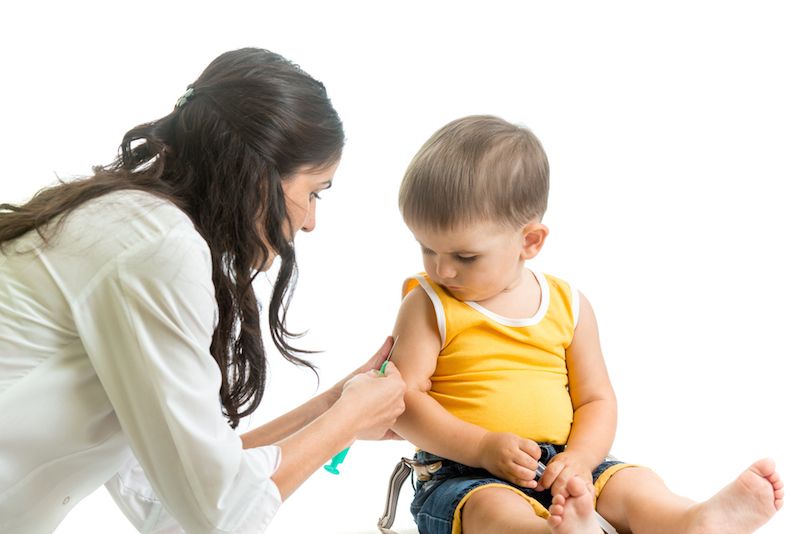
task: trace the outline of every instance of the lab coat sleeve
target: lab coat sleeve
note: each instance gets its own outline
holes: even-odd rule
[[[174,518],[166,509],[150,485],[141,466],[133,456],[122,467],[105,485],[107,490],[117,505],[136,529],[143,534],[179,534],[185,532]],[[245,451],[248,453],[252,452],[261,453],[262,458],[253,458],[253,461],[262,461],[265,472],[275,469],[280,462],[280,449],[276,447],[262,447]],[[262,532],[268,527],[268,522],[260,522],[259,517],[254,517],[252,525],[242,525],[242,532]],[[275,506],[271,514],[265,514],[271,518],[280,502],[275,500]]]
[[[215,324],[216,304],[212,282],[210,255],[206,244],[195,232],[175,231],[132,247],[104,266],[71,305],[79,333],[136,459],[106,484],[117,502],[140,531],[168,532],[170,528],[201,533],[263,533],[282,502],[278,489],[270,477],[280,463],[280,449],[272,446],[243,450],[241,439],[222,416],[219,402],[220,372],[208,349]]]

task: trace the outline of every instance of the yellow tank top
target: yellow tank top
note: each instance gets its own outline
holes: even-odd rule
[[[473,302],[458,300],[423,274],[406,280],[403,289],[404,296],[419,284],[433,303],[442,345],[429,394],[453,415],[491,431],[509,432],[541,442],[565,444],[571,428],[573,412],[567,385],[566,349],[570,345],[578,318],[578,293],[567,283],[552,276],[534,273],[542,291],[540,308],[533,317],[520,319],[505,318]]]

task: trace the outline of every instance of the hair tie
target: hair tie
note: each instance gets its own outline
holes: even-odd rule
[[[194,88],[190,86],[187,90],[177,101],[175,105],[176,109],[183,107],[194,95]]]

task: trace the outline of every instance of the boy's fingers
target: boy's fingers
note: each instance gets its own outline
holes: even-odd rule
[[[552,464],[547,466],[543,475],[539,481],[539,487],[550,488],[552,484],[557,478],[564,466],[558,463]]]
[[[538,461],[541,456],[541,450],[537,443],[531,440],[525,440],[520,444],[520,449],[528,454],[534,459]]]
[[[517,486],[533,489],[537,487],[537,482],[534,480],[527,480],[519,479],[514,482]]]
[[[519,465],[514,466],[513,474],[517,481],[517,485],[531,488],[536,487],[537,483],[534,478],[535,478],[535,471]]]
[[[518,454],[514,459],[514,463],[524,468],[530,470],[534,475],[538,466],[538,461],[532,457],[530,453],[526,451],[521,451],[521,454]]]

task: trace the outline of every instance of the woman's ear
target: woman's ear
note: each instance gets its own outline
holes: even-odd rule
[[[539,253],[549,233],[549,229],[544,225],[538,221],[534,220],[525,225],[522,229],[523,247],[521,257],[525,260],[531,259]]]

